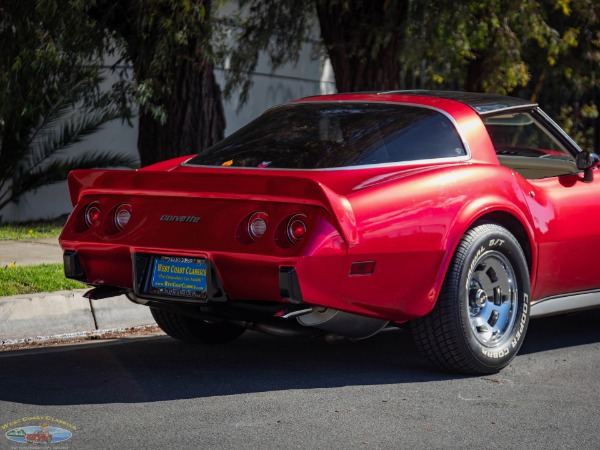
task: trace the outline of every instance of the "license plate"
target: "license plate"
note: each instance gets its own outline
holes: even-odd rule
[[[153,265],[149,288],[149,293],[171,296],[194,298],[205,299],[207,288],[207,263],[205,259],[199,258],[161,256],[155,258]]]

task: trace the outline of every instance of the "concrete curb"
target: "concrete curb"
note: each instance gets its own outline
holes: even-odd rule
[[[0,343],[4,344],[14,341],[36,339],[43,340],[56,336],[75,335],[150,325],[156,325],[149,308],[132,303],[124,296],[92,301],[82,297],[87,289],[82,290],[62,291],[51,293],[32,294],[8,297],[0,297]]]

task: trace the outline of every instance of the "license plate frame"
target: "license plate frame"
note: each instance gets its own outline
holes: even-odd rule
[[[157,255],[152,258],[148,279],[146,292],[154,296],[183,298],[191,300],[207,300],[209,264],[207,258],[197,257],[191,257],[160,255]]]

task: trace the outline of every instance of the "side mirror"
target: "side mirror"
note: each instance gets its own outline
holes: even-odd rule
[[[593,181],[593,175],[592,170],[600,164],[600,158],[597,153],[592,152],[582,151],[576,155],[576,163],[578,170],[584,170],[584,175],[583,182],[589,182]]]

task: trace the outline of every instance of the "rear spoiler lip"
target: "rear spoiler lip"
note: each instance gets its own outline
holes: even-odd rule
[[[199,176],[211,174],[210,172],[202,174],[156,171],[106,170],[76,170],[69,173],[68,182],[71,201],[74,207],[87,195],[112,195],[116,192],[122,195],[143,196],[178,196],[184,193],[191,198],[228,198],[233,199],[293,203],[320,206],[327,210],[336,221],[341,235],[351,248],[359,242],[354,212],[350,201],[344,196],[337,193],[319,181],[307,177],[272,175],[265,173],[258,175],[249,175],[246,192],[236,191],[202,190],[197,181]],[[150,177],[159,177],[164,182],[165,177],[173,177],[180,181],[180,189],[164,189],[150,182]],[[234,174],[224,175],[221,171],[218,175],[221,180],[237,176]],[[287,192],[295,187],[304,191],[304,195]]]

